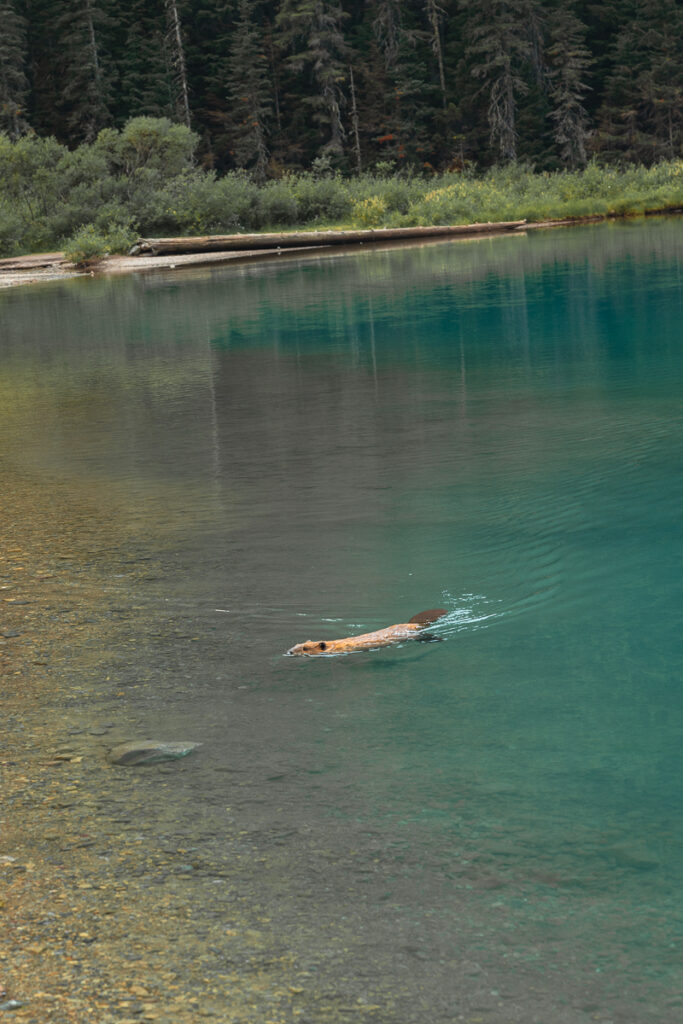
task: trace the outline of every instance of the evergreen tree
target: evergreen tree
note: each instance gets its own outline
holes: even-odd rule
[[[400,0],[376,0],[372,17],[372,28],[384,60],[384,64],[387,70],[392,72],[395,68],[398,58],[401,41],[404,31],[402,23]]]
[[[677,0],[629,0],[627,20],[623,23],[612,50],[613,66],[605,85],[605,97],[600,113],[600,129],[596,147],[608,157],[650,161],[665,156],[672,158],[683,150],[683,10]]]
[[[267,146],[267,125],[272,113],[271,89],[268,77],[268,61],[253,21],[252,0],[239,0],[239,19],[235,27],[230,53],[232,67],[229,78],[229,95],[232,105],[232,144],[236,162],[239,167],[250,167],[256,180],[261,182],[265,179],[269,153]]]
[[[369,12],[374,43],[364,67],[364,92],[366,96],[366,135],[373,140],[376,156],[403,164],[407,162],[424,162],[431,154],[430,140],[433,114],[428,77],[430,35],[420,27],[421,8],[413,9],[401,5],[400,0],[376,0]],[[382,62],[377,61],[375,47],[379,50]]]
[[[160,2],[154,3],[149,0],[129,0],[129,4],[121,9],[121,36],[119,70],[119,90],[116,108],[116,120],[121,124],[133,116],[171,117],[174,112],[174,85],[165,51],[165,27],[164,12]]]
[[[28,81],[26,71],[27,52],[26,31],[26,23],[13,0],[0,0],[0,130],[4,130],[11,138],[16,139],[26,128],[26,106],[28,94]]]
[[[515,160],[517,155],[517,109],[520,98],[527,94],[529,87],[525,77],[525,66],[529,61],[531,49],[527,27],[528,4],[523,0],[460,0],[468,15],[466,25],[468,40],[467,55],[473,76],[482,80],[488,103],[487,114],[491,147],[502,160]]]
[[[297,74],[310,73],[311,87],[301,100],[313,113],[313,120],[325,131],[327,138],[321,149],[322,154],[337,158],[343,156],[345,133],[342,117],[342,109],[345,104],[343,87],[345,80],[345,68],[350,49],[344,38],[342,26],[347,17],[336,0],[284,0],[275,23],[282,33],[281,40],[290,52],[287,62],[289,68]]]
[[[547,74],[551,104],[550,117],[554,125],[554,138],[558,146],[562,162],[573,169],[586,163],[586,144],[589,133],[587,113],[582,100],[589,88],[586,82],[587,72],[592,63],[590,53],[585,44],[585,27],[571,10],[560,1],[560,5],[551,12],[549,23],[549,41],[547,53]]]
[[[204,166],[226,168],[234,165],[230,155],[230,104],[228,96],[228,86],[231,70],[230,51],[234,36],[236,15],[235,4],[229,0],[194,0],[182,8],[184,48],[191,109],[192,123],[201,136],[201,160]]]
[[[55,6],[56,15],[54,25],[57,48],[56,65],[62,84],[56,108],[62,111],[71,139],[88,142],[93,140],[101,128],[110,123],[111,75],[107,65],[101,38],[109,22],[101,0],[58,0]]]

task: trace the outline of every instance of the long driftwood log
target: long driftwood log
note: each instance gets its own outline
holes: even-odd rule
[[[0,272],[18,271],[40,269],[51,267],[59,267],[65,262],[62,251],[51,253],[33,254],[0,259]]]
[[[196,253],[294,248],[308,246],[325,246],[380,242],[425,237],[460,236],[513,231],[525,225],[526,221],[510,221],[472,224],[354,230],[330,230],[253,234],[218,235],[194,237],[154,238],[140,238],[129,252],[130,256],[152,256]]]

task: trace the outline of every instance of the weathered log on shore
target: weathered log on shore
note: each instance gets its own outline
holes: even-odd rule
[[[18,271],[39,269],[49,267],[61,267],[65,262],[62,252],[52,252],[54,253],[32,254],[0,259],[0,272]]]
[[[320,246],[342,245],[445,236],[462,236],[513,231],[526,225],[524,220],[518,221],[482,223],[459,225],[446,225],[356,230],[332,230],[203,236],[197,237],[151,238],[140,238],[129,252],[130,256],[152,256],[195,253],[293,248],[315,245]]]

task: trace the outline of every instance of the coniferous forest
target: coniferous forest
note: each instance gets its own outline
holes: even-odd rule
[[[522,160],[541,170],[582,167],[592,155],[602,162],[652,162],[680,157],[683,146],[683,6],[679,0],[366,0],[77,0],[0,0],[0,129],[13,140],[29,132],[52,137],[71,148],[93,141],[103,128],[119,129],[136,116],[164,117],[187,126],[198,136],[196,160],[219,173],[244,167],[256,182],[321,165],[352,174],[380,165],[442,171]]]

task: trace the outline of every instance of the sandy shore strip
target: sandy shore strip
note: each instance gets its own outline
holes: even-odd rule
[[[44,256],[19,257],[9,260],[0,260],[0,288],[9,288],[21,285],[81,277],[112,276],[121,274],[182,269],[193,266],[248,262],[276,258],[281,254],[275,250],[260,250],[248,252],[226,252],[150,257],[132,257],[120,255],[109,256],[89,269],[80,268],[64,259],[62,253],[55,253]],[[297,254],[311,252],[312,247],[304,250],[296,250]]]
[[[113,276],[119,274],[180,270],[197,266],[216,266],[283,259],[358,252],[359,248],[384,249],[465,242],[494,237],[522,237],[527,231],[594,224],[601,221],[632,219],[627,216],[593,215],[579,218],[557,219],[528,223],[523,221],[457,226],[458,233],[450,235],[437,234],[412,237],[385,238],[383,229],[354,232],[358,236],[365,233],[369,238],[353,241],[345,239],[332,245],[325,242],[288,248],[272,247],[260,249],[238,249],[165,255],[111,255],[85,268],[77,266],[65,259],[62,252],[29,255],[0,259],[0,289],[79,277]],[[680,207],[667,211],[647,211],[643,216],[660,216],[681,215]],[[296,232],[284,232],[280,235],[265,235],[264,239],[283,238]],[[338,231],[337,237],[348,236],[350,232]],[[320,232],[322,237],[333,232]],[[312,237],[318,232],[308,232]]]
[[[190,253],[154,254],[111,255],[86,267],[77,266],[65,259],[62,251],[0,259],[0,288],[80,277],[111,276],[120,274],[156,271],[173,271],[191,267],[263,261],[333,253],[357,252],[360,247],[390,248],[460,241],[523,233],[527,225],[522,221],[442,227],[394,230],[382,229],[359,231],[291,232],[273,233],[263,236],[268,247],[254,248],[258,236],[245,235],[245,248],[237,248],[240,236],[219,236],[226,239],[226,249]],[[290,243],[293,238],[298,238],[296,245]]]

